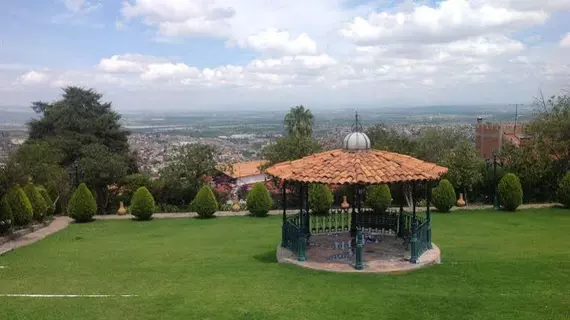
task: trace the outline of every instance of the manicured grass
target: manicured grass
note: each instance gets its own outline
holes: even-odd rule
[[[8,267],[0,270],[0,294],[15,293],[72,294],[135,294],[139,297],[95,299],[91,298],[53,299],[0,297],[0,319],[118,319],[246,319],[277,319],[559,319],[570,319],[570,211],[559,209],[537,209],[512,213],[488,211],[458,212],[434,215],[433,239],[441,247],[443,264],[401,275],[341,274],[314,271],[275,263],[275,249],[280,237],[280,218],[274,217],[257,219],[248,217],[220,218],[204,221],[193,219],[163,219],[146,222],[120,221],[105,221],[76,225],[37,243],[0,257],[0,265]]]

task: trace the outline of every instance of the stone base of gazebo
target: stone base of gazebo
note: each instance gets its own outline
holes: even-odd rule
[[[336,272],[358,272],[381,273],[402,273],[440,263],[440,249],[432,243],[433,248],[425,252],[419,259],[417,264],[410,263],[410,251],[405,249],[402,243],[402,239],[389,235],[367,240],[364,246],[363,254],[364,260],[364,270],[358,270],[354,269],[355,257],[355,251],[349,233],[342,233],[331,235],[313,235],[310,239],[310,243],[306,251],[306,261],[298,261],[297,256],[288,249],[278,246],[277,251],[277,259],[279,263],[289,263],[312,269]]]

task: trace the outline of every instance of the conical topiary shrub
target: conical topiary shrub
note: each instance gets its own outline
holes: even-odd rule
[[[213,217],[215,213],[218,209],[218,204],[212,190],[208,185],[204,185],[199,191],[190,205],[191,209],[197,213],[199,217],[204,219]]]
[[[253,216],[258,217],[262,217],[267,216],[268,212],[272,206],[272,200],[270,195],[264,183],[262,182],[257,182],[252,188],[248,194],[246,202],[247,208]]]
[[[12,188],[7,195],[7,200],[9,205],[12,212],[13,221],[13,225],[18,226],[25,226],[32,222],[33,218],[33,209],[31,204],[28,198],[20,186]]]
[[[33,216],[34,220],[38,221],[42,221],[46,217],[48,208],[46,203],[44,199],[36,187],[32,183],[28,183],[23,189],[31,203],[33,211]]]
[[[153,197],[146,187],[141,187],[136,190],[131,200],[131,204],[129,208],[132,215],[136,217],[137,220],[150,220],[155,209],[155,202]]]
[[[12,216],[12,212],[6,196],[4,196],[0,201],[0,235],[5,234],[9,232],[12,226],[13,220]]]
[[[366,205],[372,208],[375,213],[382,213],[386,211],[390,207],[392,200],[390,189],[387,184],[382,184],[378,185],[372,185],[366,188],[366,202],[365,200]]]
[[[455,205],[456,201],[456,196],[455,191],[453,186],[447,179],[443,179],[436,188],[433,189],[432,194],[433,204],[437,209],[438,211],[443,212],[449,212],[451,208]]]
[[[570,172],[568,172],[563,178],[560,182],[558,186],[557,195],[558,201],[562,204],[567,208],[570,208]]]
[[[329,187],[325,184],[311,184],[309,187],[309,205],[312,214],[319,215],[326,215],[328,214],[333,202],[333,195]]]
[[[43,198],[47,206],[47,215],[50,216],[54,214],[55,210],[55,206],[51,198],[51,197],[45,188],[39,185],[38,190]]]
[[[511,173],[506,173],[500,181],[498,187],[499,194],[499,198],[501,202],[502,207],[506,210],[510,211],[514,211],[522,204],[523,196],[523,192],[521,184],[519,179],[516,175]]]
[[[68,205],[68,212],[71,217],[77,222],[88,222],[93,220],[93,217],[96,213],[97,209],[97,205],[94,198],[92,194],[85,184],[86,183],[81,183],[75,191],[72,196],[70,201]]]

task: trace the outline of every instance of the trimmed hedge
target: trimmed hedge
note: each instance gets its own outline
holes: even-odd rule
[[[4,196],[0,201],[0,234],[4,234],[8,232],[11,228],[13,222],[12,213],[11,209],[6,196]]]
[[[141,187],[137,189],[132,198],[130,207],[129,207],[131,214],[137,218],[137,220],[148,220],[152,219],[152,215],[155,209],[155,202],[153,197],[146,187]]]
[[[257,182],[252,188],[249,192],[247,198],[247,207],[249,211],[253,216],[258,217],[265,217],[272,206],[272,200],[270,195],[264,183],[262,182]]]
[[[9,205],[12,212],[13,221],[13,225],[18,226],[25,226],[31,223],[33,219],[33,209],[29,199],[24,192],[21,187],[17,186],[12,188],[7,195],[7,200]]]
[[[365,204],[373,209],[375,213],[383,213],[390,207],[392,200],[390,189],[387,184],[382,184],[378,185],[371,185],[366,188],[366,197]]]
[[[213,217],[215,213],[218,209],[218,204],[212,190],[209,185],[204,185],[199,191],[194,199],[190,205],[191,211],[195,211],[201,219],[209,218]]]
[[[452,184],[446,178],[440,181],[438,186],[432,190],[432,196],[433,204],[437,209],[438,211],[443,212],[449,212],[452,207],[456,204],[456,197],[455,190]]]
[[[511,173],[506,173],[500,181],[498,186],[499,196],[501,203],[502,207],[506,210],[510,211],[514,211],[522,204],[523,196],[523,192],[521,184],[519,178],[515,174]]]
[[[560,182],[558,186],[557,195],[558,201],[565,206],[565,207],[570,208],[570,172],[568,172],[563,178]]]
[[[328,215],[330,209],[333,203],[333,195],[329,187],[325,184],[311,184],[309,187],[309,206],[312,214],[319,215]]]
[[[71,217],[77,222],[88,222],[93,220],[93,217],[96,213],[97,209],[97,205],[95,200],[92,194],[85,184],[86,183],[81,183],[75,191],[72,196],[68,206],[68,212]]]
[[[28,183],[23,189],[31,203],[33,211],[33,216],[34,220],[38,221],[42,221],[47,216],[48,207],[44,199],[36,187],[32,183]]]
[[[50,216],[54,214],[55,210],[55,206],[48,192],[44,187],[40,186],[39,185],[38,190],[43,198],[47,206],[47,215]]]

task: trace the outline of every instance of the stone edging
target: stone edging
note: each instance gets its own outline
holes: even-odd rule
[[[50,235],[66,228],[72,220],[71,218],[63,216],[56,216],[51,221],[47,221],[41,224],[34,225],[25,229],[17,231],[10,236],[3,244],[0,244],[0,256],[17,248],[23,247],[38,241]]]
[[[2,245],[8,242],[16,240],[20,238],[36,231],[40,229],[44,228],[48,226],[54,221],[54,217],[50,217],[49,219],[40,223],[33,224],[28,226],[28,227],[14,231],[6,235],[2,236],[0,236],[0,245]]]
[[[419,264],[413,264],[408,262],[400,267],[386,268],[375,268],[368,266],[361,270],[357,270],[351,267],[349,268],[339,268],[334,267],[332,263],[317,263],[309,261],[297,261],[295,254],[288,249],[281,247],[281,243],[277,245],[276,256],[278,263],[287,264],[292,264],[304,268],[315,270],[338,273],[373,273],[396,274],[405,273],[441,263],[441,252],[439,247],[432,242],[432,246],[433,248],[425,252],[419,259]],[[370,264],[367,261],[365,265]]]

